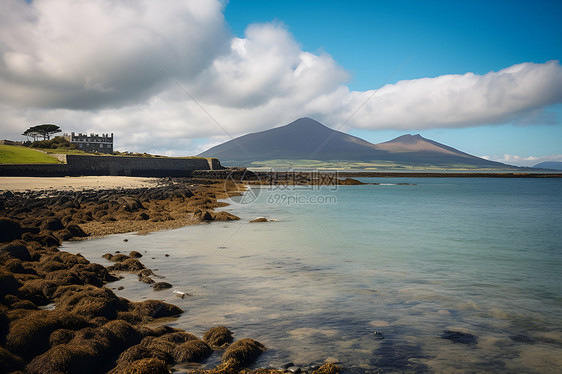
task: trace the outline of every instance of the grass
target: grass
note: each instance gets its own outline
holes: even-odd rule
[[[60,148],[50,149],[46,148],[41,150],[49,154],[56,154],[77,155],[94,155],[93,153],[89,153],[81,150],[76,149]],[[106,155],[104,154],[99,154],[102,155]]]
[[[52,164],[59,163],[59,160],[53,157],[39,151],[25,147],[20,146],[4,145],[0,145],[0,164]]]
[[[138,153],[131,154],[127,153],[106,154],[102,153],[96,154],[83,151],[78,149],[60,148],[51,149],[49,148],[44,148],[40,151],[34,148],[20,146],[6,145],[0,145],[0,164],[37,164],[60,163],[59,160],[54,157],[50,156],[50,154],[83,155],[96,156],[111,156],[134,157],[161,158],[192,159],[206,159],[203,157],[194,156],[176,157],[172,157]]]

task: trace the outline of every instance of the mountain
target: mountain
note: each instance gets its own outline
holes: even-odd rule
[[[354,161],[361,162],[370,162],[379,161],[413,165],[429,165],[440,166],[463,165],[487,167],[505,167],[506,165],[477,157],[425,138],[420,135],[404,135],[384,143],[374,144],[357,137],[346,134],[329,128],[310,118],[301,118],[287,125],[255,133],[247,134],[211,148],[198,155],[204,157],[218,157],[223,164],[242,166],[255,161],[286,160]]]
[[[543,162],[542,162],[532,167],[534,168],[547,169],[558,170],[562,170],[562,162],[549,161]]]

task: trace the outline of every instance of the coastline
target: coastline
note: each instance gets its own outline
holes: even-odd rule
[[[224,181],[182,178],[132,181],[128,188],[121,188],[106,182],[93,186],[81,182],[73,185],[71,178],[63,178],[56,187],[44,189],[28,184],[29,188],[2,191],[0,222],[2,234],[0,240],[0,298],[0,368],[5,372],[56,372],[167,373],[170,366],[185,362],[201,362],[215,350],[224,351],[221,365],[213,369],[196,371],[202,373],[232,373],[241,372],[278,373],[283,371],[271,369],[245,370],[266,348],[258,342],[246,337],[229,344],[233,337],[226,327],[212,327],[201,339],[184,331],[159,325],[160,318],[171,318],[184,312],[176,306],[155,300],[132,302],[118,297],[105,285],[118,278],[120,272],[131,272],[139,275],[140,280],[149,282],[151,271],[144,266],[136,253],[113,255],[114,264],[106,267],[92,263],[80,255],[59,251],[58,246],[64,241],[135,231],[142,233],[213,221],[235,220],[239,218],[226,212],[214,212],[214,208],[227,205],[216,200],[235,194],[238,189]],[[338,372],[334,365],[314,369],[316,373]],[[32,340],[34,348],[27,348]]]

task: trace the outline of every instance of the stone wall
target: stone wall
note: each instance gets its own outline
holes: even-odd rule
[[[219,161],[215,159],[198,158],[194,159],[139,157],[97,156],[67,155],[67,164],[31,164],[9,165],[0,165],[0,176],[66,176],[99,175],[136,176],[156,177],[179,176],[190,176],[194,170],[217,170],[222,168]]]

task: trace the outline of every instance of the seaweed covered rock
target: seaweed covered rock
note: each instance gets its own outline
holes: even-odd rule
[[[207,343],[210,346],[215,349],[224,348],[233,341],[233,336],[231,331],[227,328],[223,326],[219,326],[209,329],[203,336],[203,341]]]
[[[102,331],[109,339],[112,345],[112,350],[116,350],[120,352],[127,348],[140,342],[144,335],[135,327],[125,321],[119,320],[115,320],[109,322],[102,327]]]
[[[158,282],[154,284],[153,287],[154,290],[158,291],[171,288],[173,287],[172,284],[171,284],[167,282]]]
[[[67,329],[59,329],[52,332],[49,338],[49,343],[51,347],[55,346],[56,345],[65,344],[71,341],[74,337],[76,333],[75,331]]]
[[[28,373],[57,373],[61,372],[68,373],[98,373],[110,368],[118,353],[139,342],[142,336],[136,328],[123,321],[112,321],[101,327],[87,327],[77,331],[57,330],[52,333],[50,339],[52,347],[43,354],[36,356],[26,368]]]
[[[212,216],[213,220],[218,221],[229,221],[238,220],[241,218],[237,216],[225,211],[221,211],[219,212],[213,213]]]
[[[190,362],[200,362],[206,358],[211,355],[212,351],[208,344],[202,341],[197,339],[198,340],[191,340],[181,344],[176,347],[173,352],[173,357],[176,363]]]
[[[135,361],[140,360],[144,358],[149,358],[154,357],[153,352],[148,348],[140,344],[132,346],[120,354],[117,360],[117,366],[122,367],[126,366]]]
[[[95,356],[96,352],[83,345],[77,345],[64,344],[55,346],[44,353],[34,358],[26,367],[26,373],[32,374],[55,373],[94,373],[99,364]]]
[[[192,334],[182,331],[176,331],[178,332],[173,332],[161,335],[160,338],[161,339],[168,341],[175,344],[181,344],[190,341],[194,340],[198,340],[200,339],[196,336]]]
[[[22,284],[15,278],[13,274],[0,268],[0,296],[8,294],[18,295],[18,289]]]
[[[48,230],[52,231],[61,230],[65,228],[60,219],[55,217],[54,217],[47,219],[40,227],[44,230]]]
[[[29,252],[27,248],[23,243],[24,242],[17,241],[10,243],[0,247],[0,258],[5,259],[11,258],[15,258],[24,261],[30,261],[31,257]]]
[[[137,318],[140,320],[153,319],[164,317],[176,316],[184,312],[183,310],[177,306],[160,301],[154,300],[147,300],[142,302],[137,303],[133,303],[130,308],[130,312]]]
[[[11,353],[1,346],[0,347],[0,373],[8,373],[20,370],[24,368],[25,364],[23,360],[19,357]]]
[[[83,231],[81,227],[75,224],[70,224],[72,225],[68,225],[66,229],[69,231],[73,238],[81,238],[89,236]]]
[[[257,341],[250,338],[245,338],[236,341],[227,348],[222,357],[222,361],[226,363],[230,363],[231,365],[243,367],[252,363],[266,350],[265,346]]]
[[[81,316],[71,313],[62,313],[54,311],[29,311],[21,318],[15,320],[10,323],[10,329],[6,339],[6,346],[9,350],[25,359],[29,359],[47,350],[50,346],[49,341],[51,333],[56,330],[64,328],[74,330],[80,329],[88,326],[88,322]]]
[[[118,311],[127,309],[128,305],[127,301],[118,297],[109,289],[102,287],[97,287],[89,285],[83,286],[67,286],[59,287],[53,296],[55,300],[57,309],[63,311],[76,313],[90,318],[99,317],[104,317],[111,320],[116,318]]]
[[[1,306],[0,308],[0,345],[4,345],[5,343],[5,338],[8,333],[9,327],[9,320],[5,312]]]
[[[140,344],[141,346],[147,348],[151,352],[152,356],[160,359],[165,362],[170,364],[174,362],[173,356],[173,352],[176,346],[176,344],[166,340],[160,338],[152,337],[145,337]]]
[[[313,372],[313,374],[339,374],[340,372],[340,368],[336,365],[332,363],[327,363],[323,365],[318,369]]]
[[[145,267],[138,259],[134,258],[130,258],[126,256],[128,258],[124,260],[125,261],[115,263],[115,264],[108,267],[106,268],[110,271],[116,271],[137,272],[146,268]]]
[[[21,296],[33,302],[38,305],[43,305],[47,304],[52,300],[54,292],[57,290],[58,286],[56,282],[48,280],[42,279],[32,279],[24,282],[23,286],[19,287],[19,292]]]
[[[13,240],[19,239],[23,233],[23,231],[19,223],[11,219],[7,218],[0,218],[0,242],[9,242]]]
[[[123,367],[119,366],[112,370],[109,374],[169,374],[166,363],[158,358],[145,358],[133,362],[128,365]]]
[[[83,285],[84,282],[77,273],[70,270],[63,269],[65,270],[58,270],[48,273],[45,277],[46,280],[54,281],[57,285],[63,286],[68,285]]]

